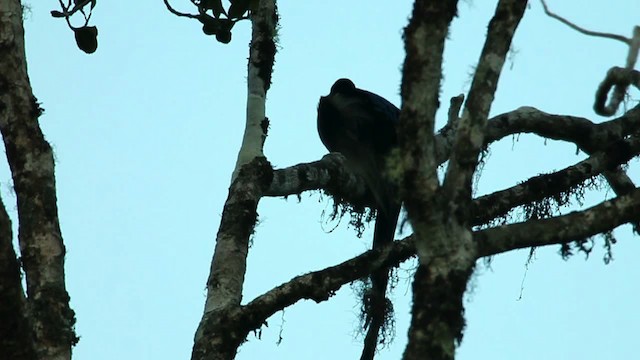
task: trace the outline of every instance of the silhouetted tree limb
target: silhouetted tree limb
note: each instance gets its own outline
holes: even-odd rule
[[[480,231],[474,237],[478,244],[478,257],[489,256],[516,249],[566,243],[587,238],[613,229],[623,224],[640,220],[640,189],[635,189],[627,195],[621,196],[611,200],[603,202],[589,209],[547,219],[542,219],[507,225]]]
[[[414,256],[416,252],[413,235],[377,250],[371,250],[334,266],[321,270],[298,276],[257,297],[246,305],[238,308],[225,315],[225,321],[235,326],[231,329],[246,334],[261,327],[266,319],[275,313],[303,299],[313,300],[319,302],[328,300],[342,286],[365,276],[383,266],[396,266]],[[628,222],[637,221],[640,217],[640,189],[636,189],[630,194],[607,201],[585,210],[547,219],[540,219],[486,229],[473,232],[473,240],[477,245],[476,259],[522,248],[564,244],[590,237],[607,231]]]
[[[608,169],[615,168],[640,154],[640,140],[637,136],[630,139],[621,140],[594,154],[588,158],[562,170],[547,174],[539,175],[513,187],[480,197],[474,200],[472,208],[473,217],[472,224],[477,225],[486,224],[497,217],[505,215],[515,207],[536,202],[568,192],[573,188],[587,180],[604,172]]]
[[[232,178],[228,196],[224,206],[207,284],[207,296],[203,315],[196,332],[191,360],[218,360],[234,358],[239,345],[244,341],[247,334],[236,330],[236,325],[227,321],[228,315],[240,308],[250,238],[257,220],[257,206],[264,192],[272,181],[273,172],[271,166],[263,155],[263,147],[268,128],[268,121],[265,115],[265,106],[266,94],[270,85],[275,53],[275,37],[278,17],[274,0],[261,0],[257,10],[251,14],[252,30],[248,70],[248,94],[246,126],[242,144]]]

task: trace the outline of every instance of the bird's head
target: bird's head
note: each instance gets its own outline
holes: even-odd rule
[[[341,78],[336,81],[331,88],[330,94],[334,94],[338,93],[345,94],[351,94],[355,92],[356,88],[353,82],[349,79],[345,78]]]

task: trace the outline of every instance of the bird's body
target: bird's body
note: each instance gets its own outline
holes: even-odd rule
[[[318,108],[318,132],[323,143],[330,152],[338,152],[345,156],[348,166],[364,179],[375,200],[377,210],[392,215],[394,205],[398,205],[393,187],[383,174],[386,166],[385,161],[391,150],[397,146],[397,137],[396,130],[399,114],[399,109],[387,100],[373,93],[357,88],[349,79],[339,79],[332,87],[329,96],[321,97]]]
[[[330,152],[340,152],[346,159],[346,165],[355,173],[363,178],[372,197],[377,214],[372,248],[376,249],[393,241],[399,213],[401,205],[394,186],[385,175],[386,159],[393,148],[397,146],[397,125],[400,111],[396,106],[380,96],[365,90],[359,89],[349,79],[339,79],[332,87],[329,95],[321,97],[318,107],[318,132],[321,140]],[[368,328],[363,353],[361,359],[372,359],[378,342],[378,333],[383,324],[386,315],[387,301],[385,296],[389,269],[384,267],[371,275],[372,291],[366,305],[368,311],[365,323]]]

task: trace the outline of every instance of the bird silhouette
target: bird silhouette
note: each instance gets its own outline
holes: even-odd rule
[[[401,205],[395,187],[385,175],[387,157],[393,148],[397,146],[397,127],[400,110],[394,105],[379,95],[356,87],[351,80],[343,78],[336,81],[332,87],[329,94],[320,98],[318,109],[317,127],[321,141],[330,152],[339,152],[346,158],[346,166],[363,179],[372,197],[372,201],[377,211],[372,249],[377,249],[393,241]],[[386,288],[390,269],[384,266],[371,274],[371,292],[363,299],[366,311],[365,322],[366,333],[361,360],[372,360],[377,348],[380,329],[384,325],[387,312]]]

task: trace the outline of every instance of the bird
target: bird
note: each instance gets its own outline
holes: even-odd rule
[[[401,207],[396,188],[386,175],[386,158],[398,144],[397,128],[400,111],[395,105],[379,95],[356,87],[350,79],[340,78],[333,84],[328,95],[321,97],[318,106],[317,126],[320,139],[329,151],[341,153],[346,159],[345,164],[349,169],[363,179],[372,197],[372,202],[376,211],[376,218],[372,248],[376,250],[394,241],[395,231]],[[385,321],[387,306],[386,291],[390,269],[386,267],[377,270],[371,274],[371,295],[364,300],[367,311],[365,318],[365,328],[367,328],[361,360],[373,359],[378,343],[379,332]]]

